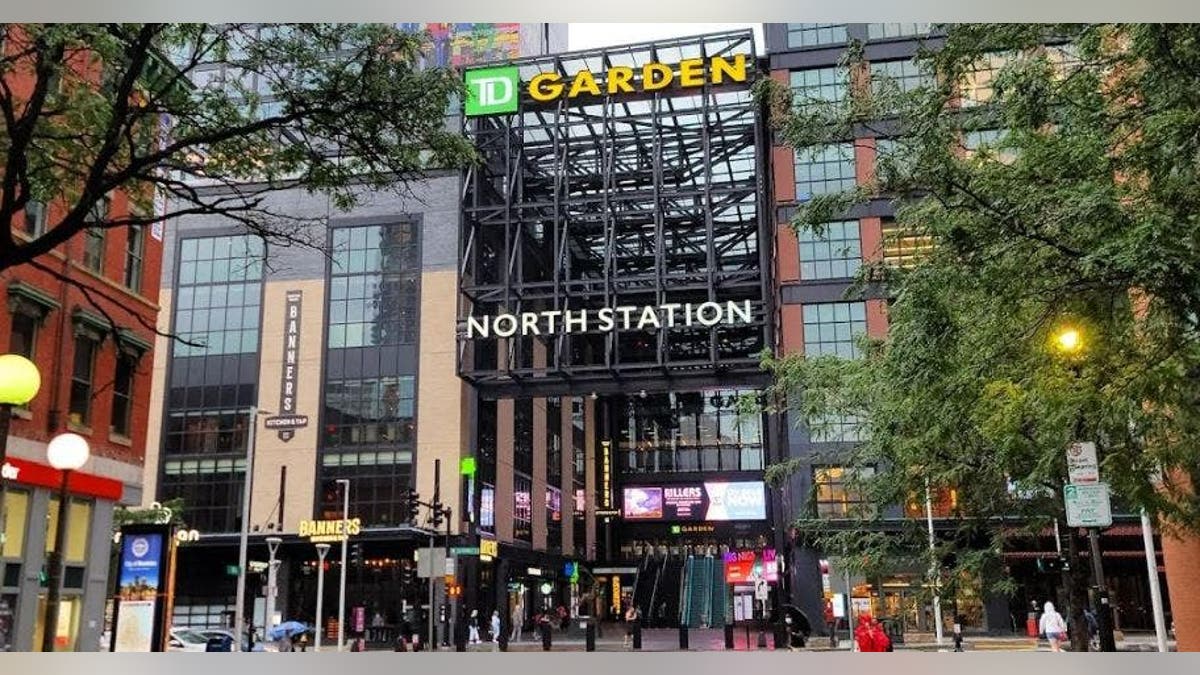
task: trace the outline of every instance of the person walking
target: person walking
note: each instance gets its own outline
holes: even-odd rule
[[[884,652],[891,651],[891,641],[883,630],[881,625],[871,616],[866,614],[860,614],[858,618],[858,625],[854,632],[854,636],[858,652]]]
[[[470,644],[480,644],[479,622],[478,609],[472,609],[469,622],[469,640]]]
[[[626,630],[623,640],[623,648],[628,648],[630,647],[636,625],[640,618],[640,613],[635,604],[631,603],[625,613]]]
[[[511,642],[518,642],[521,640],[523,627],[523,606],[519,604],[514,607],[512,614],[512,631],[509,640]]]
[[[1045,635],[1049,643],[1052,652],[1062,652],[1061,643],[1067,639],[1067,625],[1065,619],[1056,611],[1052,602],[1045,602],[1044,610],[1039,623],[1039,632]]]
[[[491,619],[491,626],[490,624],[492,640],[494,643],[498,643],[501,632],[501,621],[498,610],[494,610]]]

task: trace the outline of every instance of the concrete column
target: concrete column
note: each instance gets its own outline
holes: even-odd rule
[[[545,398],[534,398],[533,403],[533,467],[531,500],[532,510],[532,544],[535,550],[547,550],[547,517],[545,505],[547,465],[547,403]]]
[[[99,640],[104,628],[104,610],[110,587],[109,573],[110,560],[112,548],[112,526],[114,505],[111,501],[97,500],[91,509],[92,519],[90,525],[85,577],[85,584],[82,609],[76,644],[76,651],[90,652],[99,650]]]
[[[13,651],[28,652],[34,650],[34,632],[39,610],[38,597],[41,591],[38,577],[46,558],[46,552],[48,532],[48,510],[50,503],[50,491],[43,489],[32,490],[30,497],[28,526],[26,530],[24,555],[18,593],[18,603],[14,618],[14,630]]]
[[[495,508],[496,536],[499,541],[512,542],[513,538],[514,442],[514,404],[512,399],[499,399],[497,403],[497,461],[495,495]]]

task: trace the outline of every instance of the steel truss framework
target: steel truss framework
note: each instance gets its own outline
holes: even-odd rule
[[[467,128],[484,160],[465,177],[460,245],[459,373],[488,392],[567,393],[587,384],[591,391],[617,391],[630,387],[700,386],[761,383],[757,354],[771,342],[770,240],[762,114],[749,89],[756,74],[753,34],[744,31],[516,61],[523,82],[540,72],[558,72],[566,83],[581,69],[600,75],[615,66],[630,66],[637,74],[647,61],[673,65],[690,58],[746,55],[748,82],[538,103],[523,94],[517,114],[466,119]],[[563,334],[538,337],[467,339],[466,317],[555,310],[573,312],[626,305],[640,306],[750,300],[754,318],[751,324]]]

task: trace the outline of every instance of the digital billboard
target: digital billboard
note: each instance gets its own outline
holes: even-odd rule
[[[766,519],[766,494],[764,482],[759,481],[743,482],[706,482],[702,484],[683,484],[664,486],[628,486],[623,489],[623,517],[627,520],[668,521],[711,521],[716,522],[762,520]]]

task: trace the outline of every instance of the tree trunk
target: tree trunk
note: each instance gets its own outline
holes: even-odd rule
[[[1089,647],[1088,627],[1084,613],[1088,600],[1089,573],[1080,553],[1080,540],[1078,528],[1067,528],[1067,555],[1069,567],[1065,577],[1068,606],[1063,613],[1068,617],[1071,651],[1078,652],[1087,652]]]

